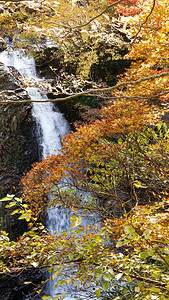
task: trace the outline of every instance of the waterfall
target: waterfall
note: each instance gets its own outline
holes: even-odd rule
[[[61,142],[61,138],[65,136],[70,129],[69,125],[65,118],[53,104],[49,102],[37,103],[33,102],[32,111],[32,115],[36,122],[36,128],[37,138],[39,142],[39,146],[41,150],[42,158],[44,158],[48,155],[54,154],[58,154],[62,146]],[[33,79],[37,80],[39,79],[36,72],[35,62],[33,58],[25,56],[21,51],[16,50],[8,52],[6,51],[0,53],[0,61],[7,66],[14,67],[20,72],[20,74],[28,79]],[[69,230],[70,226],[70,222],[65,210],[60,210],[56,208],[47,211],[47,226],[50,230],[54,231],[59,230],[57,231]],[[29,95],[32,100],[42,100],[47,99],[47,95],[42,94],[36,87],[30,86],[26,88]],[[52,290],[48,292],[52,294]]]
[[[37,103],[33,102],[33,106],[32,113],[33,116],[36,121],[37,132],[37,136],[40,142],[40,146],[42,150],[42,157],[45,158],[48,154],[50,155],[55,153],[58,154],[61,147],[61,139],[66,135],[69,130],[69,126],[68,123],[64,117],[59,111],[52,103]],[[5,65],[14,67],[24,76],[28,79],[32,79],[33,78],[37,80],[39,79],[37,75],[36,70],[34,59],[28,57],[16,50],[9,52],[5,51],[0,54],[0,61],[4,63]],[[32,100],[38,100],[47,99],[46,95],[41,94],[36,87],[29,86],[27,89],[29,95]]]
[[[54,154],[58,154],[62,146],[61,139],[66,135],[70,128],[68,123],[64,117],[59,111],[53,104],[49,102],[37,103],[33,101],[32,114],[36,122],[37,136],[42,155],[42,158],[44,158],[48,155]],[[6,65],[14,67],[24,76],[31,81],[31,79],[39,80],[36,71],[35,60],[31,57],[29,58],[19,51],[16,50],[8,52],[6,51],[0,53],[0,61]],[[67,214],[68,210],[65,209],[61,210],[57,208],[48,210],[47,215],[47,226],[49,230],[56,231],[68,231],[70,228],[70,219]],[[42,100],[47,99],[47,95],[42,94],[36,87],[30,86],[27,89],[29,95],[32,100]],[[55,293],[54,287],[55,283],[49,282],[46,288],[48,293],[53,297]],[[89,224],[92,221],[87,218],[83,218],[82,221],[83,225]],[[62,292],[66,290],[68,291],[68,287],[62,288],[57,287],[57,292]],[[75,298],[69,296],[64,298],[68,300],[75,299]],[[80,297],[80,299],[87,299],[85,293],[84,297]]]

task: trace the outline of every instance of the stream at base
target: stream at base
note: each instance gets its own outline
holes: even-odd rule
[[[32,115],[36,122],[36,131],[40,152],[43,159],[48,155],[54,154],[58,154],[62,146],[61,139],[67,134],[70,129],[69,125],[63,115],[59,112],[58,108],[51,103],[37,103],[33,102],[32,111]],[[6,51],[0,53],[0,61],[6,65],[16,68],[20,73],[28,79],[32,79],[39,80],[38,76],[37,76],[35,63],[33,58],[28,58],[25,54],[17,50],[8,52]],[[67,209],[63,210],[55,208],[48,210],[47,215],[47,225],[48,229],[54,231],[52,232],[58,231],[58,235],[62,231],[68,231],[70,228],[70,217],[71,213]],[[80,293],[78,291],[75,291],[74,296],[70,296],[71,292],[71,286],[64,285],[63,287],[57,288],[57,292],[54,288],[56,282],[49,281],[45,288],[45,293],[50,294],[52,298],[57,293],[61,293],[66,292],[68,295],[63,298],[66,300],[71,300]],[[41,94],[41,93],[36,87],[30,86],[27,89],[28,94],[32,100],[40,100],[47,99],[46,95]],[[90,299],[85,292],[81,292],[77,299]],[[82,223],[84,226],[91,223],[91,219],[83,218]],[[94,219],[98,217],[93,216],[93,220]],[[29,300],[29,298],[25,298],[25,300]]]

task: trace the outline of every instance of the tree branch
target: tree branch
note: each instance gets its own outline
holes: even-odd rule
[[[131,43],[132,45],[134,43],[142,29],[142,28],[147,21],[150,16],[152,13],[155,7],[156,1],[157,0],[153,0],[153,4],[150,12],[146,17],[146,19],[142,22],[138,31]]]
[[[141,78],[137,80],[131,81],[125,81],[121,83],[114,86],[109,87],[105,88],[89,89],[85,91],[78,93],[69,95],[66,97],[53,99],[35,100],[34,99],[28,100],[17,100],[19,101],[6,100],[0,101],[0,104],[17,104],[24,103],[41,102],[39,103],[48,102],[58,102],[65,101],[77,98],[83,96],[89,96],[87,95],[93,96],[97,93],[105,92],[109,92],[120,88],[125,86],[132,85],[136,85],[142,82],[146,82],[145,81],[157,79],[169,75],[169,72],[164,72],[159,74],[158,74]],[[123,96],[120,97],[123,98]]]
[[[117,5],[124,0],[119,0],[113,3],[108,5],[102,12],[95,16],[85,23],[84,23],[80,25],[73,26],[67,25],[60,23],[49,21],[45,21],[45,23],[54,24],[60,27],[66,28],[71,30],[72,31],[76,29],[82,28],[87,26],[96,19],[103,15],[105,13],[111,8]],[[144,25],[148,20],[148,19],[151,15],[155,7],[156,1],[157,0],[153,0],[153,4],[151,8],[150,12],[146,17],[144,21],[142,22],[138,31],[134,38],[131,42],[125,43],[126,44],[130,44],[132,45],[136,40]]]
[[[85,27],[95,20],[96,19],[103,15],[105,13],[111,8],[123,1],[124,0],[119,0],[115,2],[111,4],[110,4],[102,11],[97,15],[91,18],[90,20],[83,24],[74,26],[67,25],[60,23],[49,21],[45,21],[44,19],[45,23],[47,23],[54,24],[61,27],[66,28],[73,30],[78,29],[84,27]]]
[[[47,268],[48,269],[55,266],[60,265],[60,262],[56,262],[51,265],[51,264],[34,267],[25,266],[25,267],[14,268],[10,271],[11,270],[7,270],[4,272],[0,272],[0,276],[6,276],[8,275],[12,277],[13,276],[18,273],[20,273],[26,270],[30,270],[41,269]],[[166,283],[149,278],[144,277],[140,275],[133,270],[133,271],[134,272],[130,273],[130,277],[146,284],[152,284],[159,287],[163,290],[166,290]],[[77,259],[66,261],[62,261],[62,265],[65,265],[73,263],[85,263],[86,259],[84,258]],[[125,272],[124,272],[123,268],[117,268],[112,265],[111,266],[112,270],[116,273],[122,273],[124,277],[125,276],[128,276],[129,274]]]

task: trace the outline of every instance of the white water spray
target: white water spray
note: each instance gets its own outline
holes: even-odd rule
[[[32,114],[36,122],[36,130],[37,136],[41,150],[42,158],[44,158],[48,155],[54,154],[58,154],[62,146],[61,140],[67,133],[70,129],[69,125],[65,118],[53,104],[49,102],[37,103],[33,101]],[[35,62],[33,58],[29,58],[22,53],[18,51],[11,51],[9,52],[5,51],[0,53],[0,61],[7,66],[14,67],[19,71],[21,75],[26,77],[28,79],[33,79],[37,80],[39,79],[36,72]],[[60,210],[56,208],[54,209],[48,210],[47,215],[48,217],[47,224],[47,228],[55,232],[56,231],[70,230],[70,222],[65,210]],[[35,87],[30,86],[26,89],[31,99],[35,101],[38,100],[46,100],[47,96],[43,94]],[[50,290],[49,293],[54,295],[54,291],[52,291],[53,285],[49,285]],[[69,299],[74,299],[72,298],[66,298]]]
[[[39,103],[33,102],[32,114],[36,121],[37,129],[37,135],[40,141],[40,145],[42,149],[42,157],[45,158],[48,154],[50,155],[55,153],[58,154],[61,148],[61,139],[66,135],[69,130],[69,126],[67,122],[63,116],[53,104],[45,102],[43,103]],[[20,73],[28,79],[35,78],[33,79],[39,80],[36,72],[35,62],[33,58],[29,58],[23,54],[18,51],[13,51],[9,52],[5,51],[0,54],[0,61],[6,65],[15,67]],[[30,85],[27,89],[29,95],[32,100],[42,100],[47,99],[46,95],[41,94],[36,87],[31,87]]]
[[[70,129],[68,123],[64,117],[59,111],[53,104],[49,102],[37,103],[33,102],[32,114],[36,122],[37,136],[41,150],[42,158],[44,158],[48,155],[54,154],[58,154],[62,146],[61,142],[61,138],[65,136]],[[6,65],[14,67],[24,76],[28,79],[33,79],[37,80],[39,79],[36,72],[35,62],[33,58],[29,58],[22,53],[18,51],[13,51],[9,52],[5,51],[0,54],[0,61]],[[54,232],[68,231],[70,228],[70,219],[67,214],[68,214],[68,210],[62,210],[55,208],[47,211],[48,216],[47,225],[48,229]],[[35,87],[29,86],[27,90],[30,97],[33,101],[47,99],[47,96],[43,94]],[[48,292],[53,298],[56,291],[54,288],[55,283],[49,282],[48,287],[47,285]],[[82,218],[83,225],[89,224],[91,220]],[[60,288],[58,286],[57,291],[61,293],[65,291],[64,288]],[[64,298],[66,300],[76,299],[69,296]],[[86,299],[86,294],[85,296],[79,297],[82,299]],[[65,288],[67,291],[67,286]]]

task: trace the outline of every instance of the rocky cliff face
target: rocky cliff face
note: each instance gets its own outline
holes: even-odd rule
[[[20,75],[16,69],[5,66],[3,63],[0,63],[0,101],[4,103],[0,105],[0,179],[0,199],[8,194],[14,194],[18,195],[19,191],[19,183],[22,175],[30,169],[32,163],[38,160],[38,146],[35,134],[35,123],[31,114],[31,104],[24,103],[22,104],[16,102],[19,100],[25,100],[30,98],[25,88]],[[21,234],[26,230],[26,224],[22,221],[18,221],[16,216],[11,216],[9,211],[4,210],[4,205],[0,205],[0,226],[9,233],[11,238],[15,238]],[[9,100],[16,103],[11,103],[5,104],[5,102]]]
[[[0,275],[0,299],[3,300],[24,300],[29,298],[24,295],[30,295],[31,299],[34,299],[35,295],[34,290],[36,285],[37,287],[41,282],[41,281],[46,279],[45,276],[44,272],[40,270],[36,270],[32,268],[32,270],[25,270],[19,274],[17,272],[13,274],[8,275],[4,274],[5,275]],[[40,300],[40,297],[36,298],[37,300],[39,299]],[[28,282],[30,283],[25,283]]]
[[[38,160],[38,153],[37,144],[34,132],[34,122],[31,116],[31,104],[17,104],[17,100],[28,99],[30,98],[24,88],[23,84],[19,78],[19,73],[15,69],[6,67],[4,64],[0,63],[0,91],[1,89],[0,100],[2,101],[9,100],[16,101],[16,103],[6,104],[0,104],[0,112],[1,116],[0,121],[0,197],[12,192],[13,186],[17,185],[23,173],[27,171],[30,167],[33,162]]]
[[[38,147],[35,134],[35,123],[31,114],[31,104],[23,103],[22,105],[16,101],[29,99],[29,95],[25,89],[20,74],[16,69],[7,67],[2,63],[0,63],[0,101],[4,103],[0,105],[0,198],[4,197],[8,193],[17,193],[19,189],[18,185],[23,173],[29,170],[33,162],[38,161],[39,158],[38,153]],[[0,299],[9,300],[20,299],[25,299],[24,294],[29,294],[29,290],[32,294],[33,289],[31,284],[25,284],[26,281],[32,281],[36,284],[40,283],[43,277],[43,273],[38,270],[32,270],[28,271],[25,271],[21,274],[14,274],[11,276],[0,274]],[[11,216],[9,210],[4,209],[4,205],[0,205],[0,227],[2,226],[4,231],[5,230],[10,233],[10,238],[15,238],[21,234],[27,229],[26,224],[23,220],[18,220],[16,216]],[[0,38],[0,51],[6,50],[6,46],[4,41]],[[15,103],[4,104],[5,102],[10,100],[17,102]],[[14,189],[16,186],[16,192]]]

